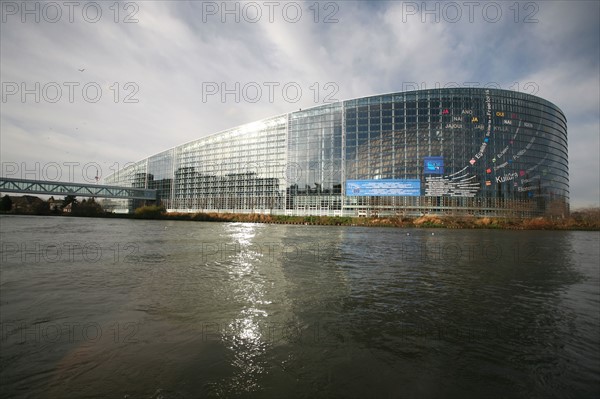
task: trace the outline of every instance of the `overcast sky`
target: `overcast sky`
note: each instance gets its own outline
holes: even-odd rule
[[[474,2],[362,2],[358,1],[260,2],[143,1],[127,2],[28,2],[26,10],[22,2],[3,1],[0,37],[2,97],[0,122],[2,175],[29,178],[69,181],[91,181],[97,172],[103,178],[116,168],[188,141],[248,122],[328,102],[409,89],[467,85],[496,87],[535,94],[552,102],[562,109],[568,119],[571,207],[599,206],[600,94],[600,1]]]

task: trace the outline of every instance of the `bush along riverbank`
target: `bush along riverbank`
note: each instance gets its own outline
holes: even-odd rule
[[[146,206],[136,209],[133,217],[141,219],[178,220],[203,221],[264,223],[308,225],[343,226],[435,228],[476,229],[474,228],[528,230],[600,230],[600,210],[590,210],[574,212],[567,218],[553,219],[540,217],[536,218],[519,219],[478,217],[431,216],[427,215],[416,218],[400,217],[361,218],[351,217],[312,216],[291,216],[260,214],[217,213],[166,213],[163,208],[155,206]]]
[[[577,230],[600,231],[600,208],[590,208],[573,211],[568,218],[552,218],[544,217],[519,219],[513,218],[438,216],[428,215],[414,218],[404,217],[342,217],[320,216],[292,216],[261,214],[227,213],[178,213],[166,212],[163,207],[154,205],[140,207],[135,210],[133,214],[117,214],[103,211],[92,200],[87,206],[79,205],[68,213],[35,208],[16,208],[0,210],[0,214],[39,215],[50,216],[85,217],[136,219],[229,222],[239,222],[305,225],[343,226],[387,227],[418,228],[485,229],[540,230]]]

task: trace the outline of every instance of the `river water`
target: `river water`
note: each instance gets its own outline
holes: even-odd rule
[[[0,216],[1,260],[0,289],[1,312],[0,397],[67,398],[323,397],[376,398],[505,397],[528,398],[593,398],[600,393],[600,331],[599,232],[583,232],[409,229],[218,223],[51,217]]]

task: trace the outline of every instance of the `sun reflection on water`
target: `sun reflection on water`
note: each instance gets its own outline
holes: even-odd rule
[[[233,289],[231,297],[240,307],[239,315],[228,323],[227,331],[223,332],[223,341],[231,352],[231,365],[237,369],[233,376],[221,382],[219,389],[224,396],[255,392],[262,390],[258,380],[266,373],[266,361],[263,359],[267,349],[267,340],[260,327],[269,315],[265,306],[272,302],[265,299],[266,289],[265,277],[260,273],[262,254],[253,249],[253,244],[260,229],[265,226],[246,223],[234,223],[227,226],[227,234],[239,250],[232,254],[228,266]]]

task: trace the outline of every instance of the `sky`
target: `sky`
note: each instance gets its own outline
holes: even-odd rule
[[[237,1],[23,2],[2,0],[2,18],[0,26],[0,74],[2,85],[0,120],[1,176],[60,181],[94,182],[97,175],[101,180],[122,166],[176,146],[238,125],[339,100],[413,89],[466,86],[499,88],[537,95],[554,103],[564,112],[568,120],[571,209],[600,205],[600,1],[449,2],[361,1]]]

